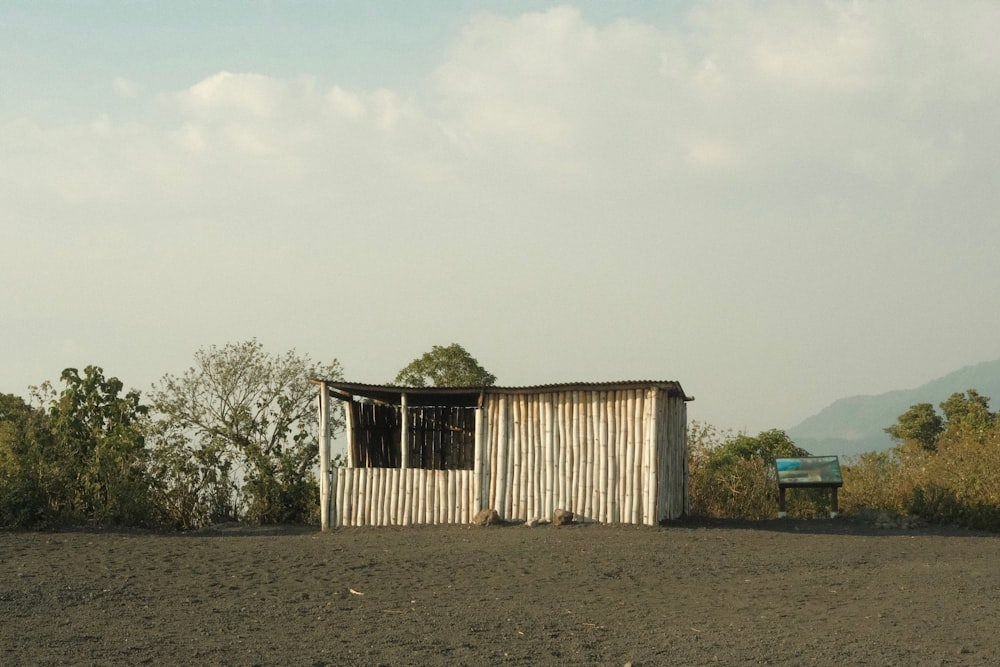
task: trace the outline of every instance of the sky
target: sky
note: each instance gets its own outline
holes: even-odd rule
[[[91,363],[145,393],[166,374],[183,374],[200,348],[256,338],[275,355],[293,349],[319,363],[339,359],[347,380],[382,384],[434,345],[462,344],[504,387],[580,381],[677,380],[692,397],[687,418],[750,433],[793,426],[842,397],[914,387],[967,365],[1000,358],[1000,40],[1000,3],[970,1],[795,2],[747,0],[668,2],[374,2],[4,1],[0,12],[0,392],[26,396],[28,387]]]

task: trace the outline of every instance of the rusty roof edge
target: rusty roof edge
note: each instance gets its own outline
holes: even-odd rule
[[[492,394],[507,393],[544,393],[560,391],[616,390],[655,387],[668,390],[680,395],[687,401],[693,401],[695,397],[686,395],[679,382],[667,380],[638,380],[587,382],[571,382],[516,386],[474,386],[452,387],[415,387],[395,385],[383,385],[320,379],[312,379],[313,383],[327,385],[343,391],[349,391],[361,394],[365,392],[421,394],[432,395],[447,395],[488,393]]]

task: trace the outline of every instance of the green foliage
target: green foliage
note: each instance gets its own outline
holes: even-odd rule
[[[808,452],[798,447],[794,443],[784,431],[777,429],[772,429],[760,433],[754,437],[741,433],[731,437],[713,450],[709,458],[709,465],[720,467],[732,464],[740,460],[747,461],[758,459],[771,466],[776,458],[787,457],[808,456]]]
[[[943,421],[930,403],[920,403],[912,406],[904,413],[897,418],[897,424],[888,427],[884,430],[895,440],[899,442],[913,442],[925,450],[929,451],[934,449],[937,438],[944,430]]]
[[[989,409],[990,398],[979,394],[976,389],[970,389],[965,392],[956,392],[940,404],[946,420],[948,430],[965,429],[971,429],[982,432],[990,426],[995,416]]]
[[[131,390],[122,397],[123,383],[116,378],[105,378],[102,369],[88,365],[82,378],[76,369],[66,369],[60,376],[66,387],[49,413],[57,444],[68,465],[77,464],[72,510],[97,524],[142,524],[150,519],[150,508],[147,495],[148,481],[145,471],[145,442],[142,427],[149,408],[141,404],[139,391]]]
[[[19,397],[8,394],[0,395],[0,525],[15,527],[28,527],[45,523],[50,517],[48,491],[53,470],[46,457],[52,449],[52,438],[46,424],[47,416],[42,409],[31,406]]]
[[[436,386],[441,387],[488,386],[495,385],[496,377],[487,371],[460,344],[454,343],[446,347],[436,345],[429,351],[400,370],[395,379],[393,384],[414,387]]]
[[[195,354],[195,365],[180,376],[165,375],[153,393],[153,405],[159,417],[155,431],[160,452],[161,497],[172,499],[174,522],[183,525],[201,522],[233,512],[249,522],[270,523],[305,520],[313,515],[318,502],[318,487],[313,471],[318,457],[316,391],[311,378],[337,379],[342,375],[338,361],[322,367],[291,351],[282,356],[267,354],[256,340],[251,341],[201,349]],[[341,428],[343,424],[336,420],[332,428]]]
[[[930,522],[1000,530],[1000,421],[989,410],[989,398],[972,389],[953,394],[940,405],[945,417],[933,439],[914,436],[920,431],[900,429],[901,442],[889,451],[861,456],[844,468],[845,485],[842,500],[846,512],[855,513],[867,510],[877,510],[893,515],[915,515]],[[928,413],[929,403],[913,407],[898,419],[900,426],[918,423],[915,415]]]
[[[38,406],[33,408],[16,397],[6,396],[0,409],[0,520],[6,525],[25,527],[61,523],[83,523],[99,525],[145,525],[153,519],[153,509],[150,501],[143,428],[148,408],[140,402],[139,392],[130,391],[122,395],[123,385],[117,378],[105,378],[102,368],[87,366],[82,377],[77,369],[66,369],[61,376],[66,388],[57,396],[48,383],[32,390]]]
[[[231,457],[226,456],[223,450],[216,446],[192,447],[186,438],[165,422],[161,421],[151,424],[148,434],[150,445],[149,471],[152,481],[151,492],[157,512],[158,523],[163,526],[183,530],[219,523],[239,520],[238,485],[233,475]]]
[[[773,429],[754,436],[719,431],[712,426],[692,421],[688,437],[689,461],[689,497],[691,513],[697,516],[754,520],[776,517],[777,511],[777,486],[774,469],[774,458],[809,455],[796,445],[782,430]],[[800,517],[815,516],[828,505],[828,494],[806,491],[788,495],[788,510],[791,515]]]

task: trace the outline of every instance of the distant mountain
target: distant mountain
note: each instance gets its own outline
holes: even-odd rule
[[[894,444],[883,429],[896,423],[898,416],[916,403],[931,403],[936,408],[953,393],[975,388],[979,393],[992,399],[990,406],[994,412],[1000,404],[1000,359],[966,367],[914,389],[898,390],[872,396],[857,396],[841,399],[786,432],[797,445],[815,455],[832,455],[847,456],[886,449]]]

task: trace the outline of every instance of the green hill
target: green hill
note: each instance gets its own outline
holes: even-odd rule
[[[831,455],[848,456],[865,452],[882,450],[894,444],[883,429],[895,423],[898,416],[916,403],[930,403],[936,407],[952,394],[972,388],[991,398],[991,408],[995,410],[1000,399],[1000,359],[966,367],[913,389],[891,391],[880,395],[858,396],[841,399],[786,432],[797,444],[814,455]]]

